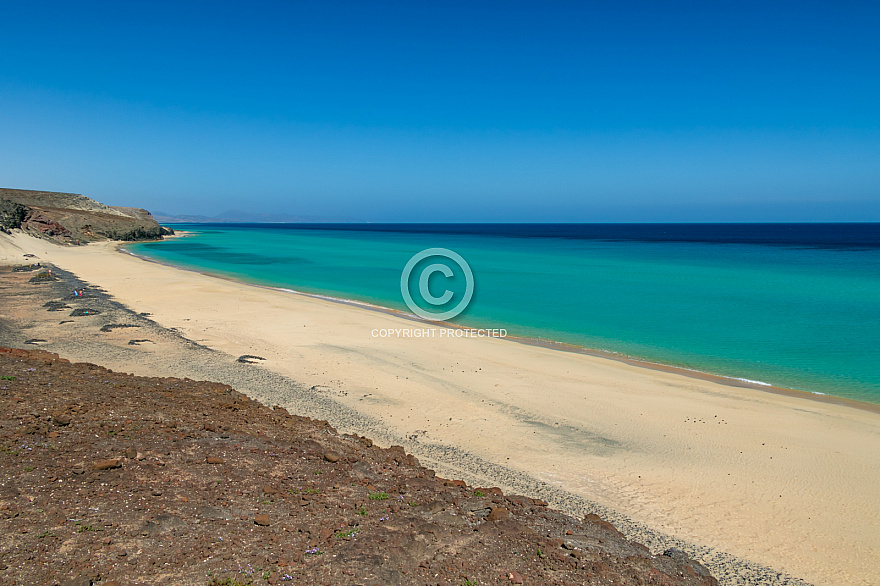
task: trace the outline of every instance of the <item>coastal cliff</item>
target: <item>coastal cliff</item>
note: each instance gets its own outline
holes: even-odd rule
[[[107,206],[80,194],[0,188],[0,230],[8,233],[14,229],[19,229],[33,236],[65,244],[79,244],[106,239],[128,241],[161,239],[163,235],[174,233],[169,229],[161,227],[146,209]]]

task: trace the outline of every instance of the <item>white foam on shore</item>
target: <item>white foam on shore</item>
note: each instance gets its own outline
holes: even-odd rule
[[[351,305],[377,310],[393,312],[397,311],[383,306],[361,301],[338,297],[320,294],[310,293],[288,288],[266,286],[268,288],[313,298],[326,300]]]
[[[734,380],[736,380],[752,384],[760,385],[765,386],[774,386],[770,383],[767,383],[767,382],[749,379],[743,378],[733,377]],[[823,393],[817,393],[820,394],[825,394]]]

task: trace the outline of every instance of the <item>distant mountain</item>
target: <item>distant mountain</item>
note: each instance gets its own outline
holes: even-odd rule
[[[255,213],[236,210],[229,210],[215,216],[176,214],[171,214],[159,211],[154,212],[152,216],[161,223],[305,223],[328,222],[350,222],[354,220],[346,218],[325,218],[310,216],[302,216],[280,213]]]
[[[62,243],[76,244],[105,239],[130,241],[135,240],[161,239],[163,235],[173,232],[162,228],[147,210],[136,208],[107,206],[80,194],[0,188],[0,230],[7,232],[19,229],[33,236]]]

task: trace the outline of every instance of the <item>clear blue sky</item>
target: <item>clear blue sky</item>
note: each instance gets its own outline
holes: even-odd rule
[[[219,213],[231,207],[370,221],[703,221],[880,220],[880,2],[341,2],[324,0],[294,2],[3,2],[0,42],[0,186],[79,192],[110,204],[139,206],[174,213]]]

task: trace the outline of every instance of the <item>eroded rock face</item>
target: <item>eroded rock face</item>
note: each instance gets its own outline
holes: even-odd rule
[[[27,213],[20,226],[24,231],[44,237],[56,239],[72,239],[71,232],[59,223],[46,216],[46,215],[34,209],[28,209]]]
[[[66,244],[74,244],[106,239],[128,241],[161,239],[163,235],[174,232],[160,226],[145,209],[107,206],[78,194],[9,189],[0,189],[0,228],[5,232],[15,229],[21,229],[30,235]]]

